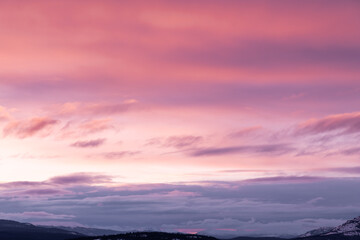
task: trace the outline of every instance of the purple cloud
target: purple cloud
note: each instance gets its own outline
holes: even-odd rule
[[[69,193],[68,191],[61,190],[57,189],[47,188],[41,188],[37,189],[32,189],[24,191],[22,191],[17,194],[21,195],[61,195]]]
[[[48,180],[47,182],[52,184],[67,185],[71,185],[75,184],[79,185],[82,184],[89,185],[87,184],[102,183],[111,182],[112,180],[111,176],[95,174],[87,173],[75,173],[68,175],[64,176],[60,176],[54,177]]]
[[[268,177],[260,178],[248,179],[241,182],[256,183],[282,183],[286,184],[291,183],[313,182],[314,181],[324,180],[326,178],[321,177],[311,176],[278,176],[274,177]]]
[[[355,166],[353,167],[344,167],[334,168],[324,169],[327,171],[343,173],[354,174],[360,174],[360,166]]]
[[[6,212],[0,215],[6,218],[26,219],[30,222],[43,222],[61,218],[61,224],[76,222],[89,226],[100,226],[104,228],[111,226],[118,230],[141,230],[148,229],[173,231],[179,229],[199,228],[210,234],[223,233],[221,229],[236,229],[235,235],[241,235],[278,234],[283,232],[284,226],[291,227],[288,234],[298,234],[334,220],[339,221],[353,217],[354,212],[360,211],[360,201],[359,178],[335,179],[310,176],[275,176],[234,182],[226,181],[156,184],[133,184],[114,186],[90,186],[85,182],[75,187],[66,180],[55,177],[57,183],[65,183],[60,186],[54,184],[54,189],[62,189],[63,193],[49,191],[50,188],[42,188],[42,192],[36,189],[26,194],[22,191],[0,190],[0,204],[6,207]],[[329,188],[338,190],[329,192]],[[254,233],[248,229],[257,229]],[[319,223],[316,219],[321,219]]]
[[[120,151],[116,152],[111,152],[103,153],[101,156],[105,158],[110,160],[124,158],[122,157],[132,156],[136,155],[140,153],[140,151]]]
[[[168,147],[174,147],[179,149],[187,147],[193,146],[203,141],[203,137],[199,136],[196,136],[188,135],[186,136],[173,136],[166,139],[164,144],[163,145],[163,146]]]
[[[233,154],[250,153],[269,154],[280,155],[288,153],[294,151],[295,149],[291,147],[287,144],[269,144],[267,145],[260,145],[240,146],[212,148],[208,148],[198,149],[194,151],[190,152],[190,155],[195,157],[206,156],[226,155]]]
[[[70,146],[74,147],[83,148],[89,148],[98,147],[104,144],[106,140],[106,139],[101,138],[103,139],[90,140],[86,141],[78,141],[70,145]]]
[[[345,155],[360,155],[360,147],[356,147],[352,148],[349,148],[345,150],[344,149],[341,153]]]
[[[343,69],[355,69],[360,62],[360,49],[358,45],[354,44],[350,45],[346,44],[334,44],[320,47],[306,42],[291,42],[251,39],[252,40],[242,38],[229,42],[216,42],[207,45],[207,48],[180,48],[166,52],[166,57],[168,61],[184,62],[199,66],[206,66],[215,68],[220,67],[225,67],[258,69],[258,71],[265,71],[288,68],[295,68],[301,66],[310,66],[329,67]]]
[[[73,102],[69,102],[59,105],[54,106],[55,109],[54,114],[59,116],[76,115],[113,115],[123,113],[130,110],[137,102],[137,101],[133,99],[129,99],[119,103],[91,103]]]
[[[95,104],[91,106],[88,107],[87,111],[91,112],[94,114],[105,115],[109,115],[122,113],[128,111],[136,102],[134,99],[133,101],[129,101],[124,103],[114,104]]]
[[[174,148],[181,149],[192,147],[199,144],[205,140],[202,136],[188,135],[182,135],[180,136],[172,136],[165,138],[153,138],[149,139],[145,145],[145,146],[154,145],[162,147],[170,147]]]
[[[249,127],[241,129],[230,134],[229,136],[234,138],[238,138],[245,137],[249,136],[262,129],[262,127],[260,126],[251,126],[253,127]]]
[[[74,215],[56,214],[51,213],[44,211],[25,211],[27,212],[23,212],[19,213],[20,212],[12,213],[6,213],[0,212],[0,218],[12,219],[16,220],[35,219],[63,219],[67,220],[75,217]]]
[[[360,112],[355,112],[353,113],[348,113],[328,116],[324,118],[320,119],[310,120],[297,126],[295,133],[299,135],[308,134],[315,134],[326,133],[334,131],[341,131],[341,134],[349,134],[356,133],[360,132]]]
[[[94,173],[74,173],[68,175],[60,176],[56,176],[45,181],[31,181],[33,182],[27,181],[9,182],[0,184],[0,189],[8,189],[13,190],[19,194],[28,195],[37,195],[68,194],[69,192],[64,189],[68,186],[78,185],[82,185],[89,186],[93,184],[106,183],[112,182],[112,177],[107,175],[100,174]]]
[[[25,181],[15,181],[17,182],[12,182],[4,183],[0,184],[0,188],[15,188],[30,187],[34,187],[46,185],[47,184],[43,182]]]

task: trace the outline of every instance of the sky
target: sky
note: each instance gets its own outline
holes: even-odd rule
[[[360,214],[360,46],[360,2],[355,0],[272,0],[198,0],[194,1],[158,0],[90,0],[86,1],[20,0],[1,0],[0,8],[0,218],[40,224],[108,228],[126,231],[145,230],[174,231],[229,236],[280,236],[297,235],[321,226],[335,226]]]

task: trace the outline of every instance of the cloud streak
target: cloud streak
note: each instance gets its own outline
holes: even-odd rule
[[[91,148],[98,147],[104,144],[106,140],[107,139],[94,139],[96,140],[79,141],[75,142],[71,144],[72,147],[83,148]]]
[[[116,152],[108,152],[101,154],[101,157],[106,159],[109,160],[113,160],[120,159],[128,157],[131,157],[137,155],[141,153],[140,151],[118,151]]]
[[[190,152],[190,155],[194,157],[209,156],[217,156],[235,154],[249,154],[280,155],[288,153],[294,151],[295,149],[287,144],[270,144],[266,145],[253,145],[249,146],[245,145],[243,146],[221,147],[208,148],[198,149]]]
[[[87,173],[75,173],[68,175],[64,176],[60,176],[54,177],[48,180],[47,183],[61,185],[72,185],[87,184],[85,185],[104,183],[108,183],[112,181],[110,176],[104,175],[95,174]]]
[[[28,120],[18,121],[12,121],[10,122],[4,127],[3,132],[5,136],[12,135],[13,135],[20,138],[25,138],[30,137],[38,133],[49,129],[60,121],[46,117],[40,117],[38,118],[33,118]]]
[[[329,133],[335,131],[340,131],[340,134],[351,134],[360,132],[360,112],[355,112],[353,113],[349,113],[333,115],[325,117],[326,118],[310,120],[301,124],[297,126],[296,133],[300,135],[307,134],[314,134]]]
[[[95,115],[105,116],[121,114],[130,110],[138,102],[134,99],[129,99],[123,101],[119,103],[97,103],[75,102],[69,102],[59,105],[54,106],[56,110],[52,109],[55,115],[65,116],[78,115],[82,116],[86,115],[97,116]]]

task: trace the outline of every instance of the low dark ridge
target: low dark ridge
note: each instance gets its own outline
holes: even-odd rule
[[[145,240],[143,239],[150,240],[218,240],[214,237],[207,236],[201,235],[187,234],[179,233],[175,233],[155,232],[133,232],[129,233],[119,234],[107,236],[88,237],[76,238],[73,240],[97,240],[95,239],[102,240]]]

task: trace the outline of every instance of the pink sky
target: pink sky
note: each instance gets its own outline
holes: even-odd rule
[[[318,178],[359,177],[360,98],[360,1],[306,1],[232,1],[209,0],[189,1],[158,1],[152,0],[106,1],[24,1],[18,0],[0,2],[0,125],[1,129],[0,184],[8,186],[17,182],[42,183],[21,186],[22,191],[46,191],[55,184],[49,180],[65,176],[79,176],[80,185],[114,188],[125,185],[134,189],[147,184],[161,184],[210,185],[214,182],[263,181],[288,183],[313,181]],[[173,229],[194,229],[188,226],[173,225]],[[212,229],[234,229],[225,224]],[[11,195],[5,187],[0,194]],[[102,176],[89,179],[84,176]],[[196,229],[205,229],[200,224]]]

